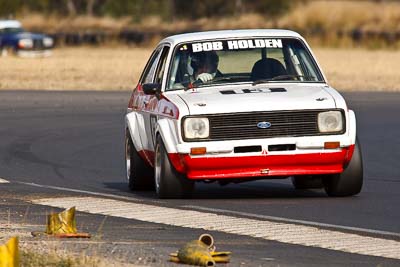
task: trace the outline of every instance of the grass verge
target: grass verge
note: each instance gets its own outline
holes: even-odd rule
[[[70,255],[61,256],[56,253],[52,253],[40,254],[32,250],[22,250],[20,253],[20,265],[24,267],[64,267],[87,266],[107,266],[102,264],[100,260],[87,257],[83,256],[79,257],[70,256]]]

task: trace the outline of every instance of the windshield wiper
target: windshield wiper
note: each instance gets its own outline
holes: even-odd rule
[[[217,77],[211,80],[204,83],[200,80],[197,80],[191,83],[188,83],[184,85],[184,89],[185,91],[191,89],[199,87],[199,85],[208,85],[212,84],[216,82],[225,81],[231,81],[237,79],[247,79],[250,77],[248,76],[243,75],[241,76],[227,76]]]
[[[225,76],[217,77],[210,81],[212,83],[222,81],[229,81],[239,79],[249,79],[249,76],[247,75],[239,75],[237,76]]]
[[[286,75],[282,75],[276,76],[272,78],[268,79],[261,79],[254,81],[252,85],[255,85],[263,83],[267,83],[272,81],[283,80],[296,78],[298,79],[300,78],[304,78],[308,80],[310,79],[314,80],[317,78],[313,76],[296,75],[288,74]]]

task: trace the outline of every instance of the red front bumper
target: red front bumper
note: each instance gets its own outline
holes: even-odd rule
[[[186,174],[189,179],[215,179],[234,178],[257,177],[281,176],[304,175],[332,174],[341,173],[344,166],[348,163],[352,156],[354,145],[347,148],[344,148],[337,152],[329,152],[305,154],[279,155],[270,155],[272,154],[254,156],[222,157],[192,157],[186,154],[169,154],[170,159],[175,168],[180,172]]]

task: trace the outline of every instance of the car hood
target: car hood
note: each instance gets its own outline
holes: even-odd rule
[[[287,84],[276,86],[262,84],[255,86],[249,85],[245,87],[243,86],[205,87],[197,89],[194,91],[187,91],[179,95],[181,99],[185,102],[188,107],[190,115],[221,113],[244,112],[261,111],[319,109],[336,108],[335,100],[323,84],[312,84],[308,85],[302,84]]]
[[[48,36],[42,34],[26,32],[20,32],[22,33],[13,34],[11,38],[19,40],[22,39],[34,39],[32,40],[42,39]]]

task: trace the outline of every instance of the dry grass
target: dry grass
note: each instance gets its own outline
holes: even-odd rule
[[[129,90],[133,89],[150,54],[152,49],[120,47],[110,48],[70,48],[56,49],[52,57],[33,59],[10,57],[0,58],[0,89],[33,89],[56,90]],[[343,91],[355,90],[376,91],[400,91],[400,76],[398,70],[398,62],[400,62],[400,51],[369,50],[359,49],[321,49],[313,49],[331,84],[336,88]]]
[[[69,241],[62,239],[47,237],[39,237],[35,238],[31,236],[31,231],[37,229],[41,229],[45,226],[13,223],[9,218],[0,218],[0,245],[4,244],[12,237],[18,236],[19,240],[19,258],[21,267],[145,267],[142,265],[128,263],[128,258],[104,257],[98,248],[95,240],[91,241],[87,240],[74,240],[75,244],[86,243],[82,250],[72,248],[67,245]]]
[[[71,255],[62,256],[54,252],[41,254],[36,252],[33,250],[22,250],[20,254],[21,266],[28,267],[72,267],[85,266],[89,267],[95,266],[99,266],[101,263],[100,260],[83,256],[79,257],[69,256]]]
[[[375,50],[353,49],[315,49],[316,56],[322,66],[329,82],[338,90],[347,91],[361,90],[366,91],[400,91],[400,77],[398,67],[398,62],[400,62],[400,51]]]
[[[375,30],[396,31],[400,30],[400,2],[396,1],[359,1],[355,0],[345,1],[339,1],[317,0],[299,4],[286,14],[275,19],[258,14],[251,14],[245,13],[241,16],[229,17],[217,17],[209,19],[205,18],[200,19],[182,20],[176,19],[171,22],[167,23],[156,16],[148,16],[138,23],[134,23],[131,17],[126,17],[118,19],[114,19],[110,17],[64,17],[49,16],[45,17],[42,15],[27,13],[22,13],[17,17],[28,29],[41,29],[45,31],[69,31],[77,29],[91,29],[118,30],[129,26],[141,30],[157,30],[182,31],[186,29],[197,29],[201,30],[214,29],[257,28],[280,27],[307,30],[311,28],[323,28],[328,31],[349,30],[356,28]]]
[[[17,17],[26,28],[48,32],[67,31],[67,32],[85,29],[85,30],[98,29],[114,31],[118,31],[127,26],[131,23],[131,18],[127,17],[118,19],[116,19],[109,17],[89,17],[85,16],[69,17],[61,17],[53,15],[45,16],[39,14],[25,13],[27,14],[22,14]]]
[[[0,58],[0,89],[34,89],[67,90],[113,90],[130,89],[134,87],[151,52],[149,49],[137,48],[70,48],[56,49],[51,57],[45,58],[26,58],[8,57]]]
[[[395,30],[400,30],[400,2],[394,2],[384,1],[380,2],[376,1],[328,1],[312,1],[307,4],[299,6],[280,19],[278,25],[282,27],[289,26],[302,29],[306,29],[312,27],[322,27],[328,30],[351,30],[355,28],[360,28],[375,30],[384,30],[388,31]]]

